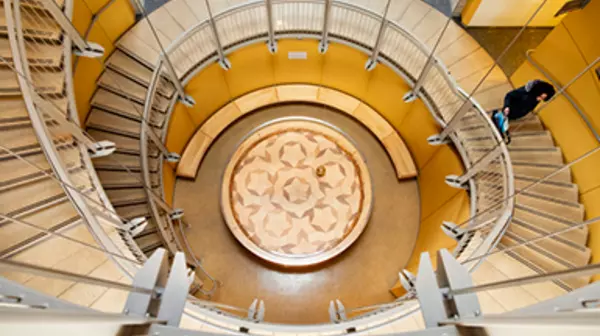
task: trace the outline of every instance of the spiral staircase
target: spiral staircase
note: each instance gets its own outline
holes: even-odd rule
[[[252,43],[272,43],[276,38],[321,39],[323,16],[330,15],[329,43],[344,43],[362,51],[373,49],[382,15],[391,23],[388,29],[402,31],[403,40],[383,39],[379,62],[398,69],[414,86],[428,53],[410,60],[398,55],[409,50],[436,50],[435,79],[423,84],[419,96],[437,108],[431,113],[444,125],[450,123],[457,108],[466,100],[474,106],[458,118],[456,130],[450,137],[468,168],[500,147],[506,151],[475,174],[465,187],[471,189],[472,218],[486,217],[484,210],[501,206],[508,216],[495,215],[484,220],[498,225],[483,225],[480,231],[464,231],[457,225],[449,231],[457,240],[456,259],[466,261],[475,285],[567,270],[589,265],[588,228],[583,224],[585,211],[568,168],[542,180],[565,165],[560,147],[556,147],[551,134],[536,116],[514,123],[511,145],[505,146],[485,115],[496,107],[511,84],[496,66],[470,101],[464,93],[475,89],[481,76],[495,63],[483,49],[453,21],[436,47],[437,37],[448,19],[422,1],[399,1],[386,8],[384,1],[355,1],[351,4],[334,1],[327,14],[326,4],[318,1],[261,1],[249,3],[238,1],[211,1],[213,8],[191,0],[172,0],[139,21],[117,41],[116,49],[104,61],[104,70],[98,79],[84,133],[71,131],[79,123],[73,95],[71,40],[44,1],[4,1],[0,15],[1,97],[0,133],[2,153],[0,158],[1,250],[2,260],[31,264],[125,284],[136,283],[134,275],[155,252],[165,249],[173,262],[178,251],[187,252],[186,268],[200,272],[200,266],[175,231],[185,225],[163,199],[162,177],[163,163],[168,157],[156,139],[164,141],[174,105],[182,100],[175,81],[188,82],[204,65],[217,61],[225,67],[236,67],[228,62],[225,55]],[[236,309],[190,298],[180,327],[213,332],[342,334],[351,329],[378,334],[424,329],[424,323],[413,301],[404,304],[412,289],[404,286],[410,292],[391,307],[377,308],[362,316],[310,329],[261,322],[256,303],[241,315],[230,313]],[[54,298],[106,312],[120,312],[127,299],[127,292],[67,279],[59,280],[20,272],[3,269],[2,277]],[[483,313],[503,313],[552,299],[588,285],[592,275],[588,275],[477,293]],[[439,94],[450,82],[463,90],[462,101]],[[72,16],[72,1],[55,2],[67,19]],[[523,246],[524,242],[575,226],[579,227]],[[274,20],[268,16],[277,15],[285,21],[267,29],[262,22]],[[205,288],[204,279],[191,277],[192,291]],[[511,188],[519,192],[512,202],[506,200]],[[510,249],[477,260],[495,250]],[[442,108],[439,99],[446,99],[448,108]],[[488,239],[493,243],[482,249]]]

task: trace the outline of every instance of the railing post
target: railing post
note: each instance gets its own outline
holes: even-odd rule
[[[163,155],[166,161],[171,162],[178,162],[181,157],[178,153],[170,152],[163,142],[161,138],[151,129],[150,129],[148,124],[142,121],[142,127],[144,128],[144,132],[149,136],[151,141],[157,146],[159,150]]]
[[[439,134],[434,135],[430,136],[427,140],[430,145],[439,145],[447,143],[449,135],[454,131],[462,119],[471,109],[475,108],[471,103],[471,102],[467,100],[461,106],[461,107],[448,123],[446,125]]]
[[[453,187],[458,188],[466,188],[467,182],[477,174],[485,169],[495,160],[502,155],[503,150],[501,146],[497,146],[489,152],[482,158],[472,166],[464,174],[460,176],[454,175],[448,175],[445,179],[447,184]]]
[[[209,17],[209,21],[215,42],[219,60],[218,61],[220,66],[225,70],[231,69],[231,64],[229,60],[225,56],[223,48],[221,43],[216,25],[209,2],[208,0],[205,0],[205,3]]]
[[[431,51],[421,73],[420,74],[412,90],[406,93],[403,98],[404,102],[408,103],[413,101],[418,98],[418,94],[423,85],[425,79],[432,67],[437,61],[435,57],[435,53],[438,47],[442,40],[444,35],[450,24],[453,18],[449,17],[446,22],[439,35],[434,46]],[[456,6],[459,6],[458,2]]]
[[[378,33],[377,37],[371,56],[364,67],[369,71],[371,71],[376,67],[377,63],[378,56],[380,51],[381,42],[387,26],[387,15],[391,4],[391,0],[388,0],[385,7],[380,27]]]
[[[46,10],[50,13],[65,33],[71,40],[76,49],[75,54],[85,57],[96,58],[103,56],[104,52],[104,48],[98,44],[84,40],[68,18],[54,0],[40,0]]]
[[[195,105],[195,100],[191,96],[186,94],[183,86],[177,75],[177,74],[167,54],[161,54],[161,58],[166,66],[169,76],[175,87],[178,93],[179,99],[185,106],[191,107]]]
[[[275,34],[273,24],[273,5],[272,0],[266,0],[266,12],[267,16],[268,34],[268,39],[267,46],[271,54],[275,54],[277,51],[277,43],[275,39]]]
[[[319,44],[319,51],[322,55],[323,54],[328,50],[329,42],[328,40],[329,26],[331,12],[333,0],[325,0],[324,16],[321,40]]]

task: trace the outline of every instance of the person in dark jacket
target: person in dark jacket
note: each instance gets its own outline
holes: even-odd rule
[[[506,94],[504,101],[504,105],[502,110],[509,120],[517,120],[523,117],[536,108],[538,104],[542,101],[546,102],[554,96],[555,90],[551,84],[540,80],[534,80],[529,82],[524,86],[513,90]]]
[[[511,142],[509,131],[509,120],[518,120],[534,110],[541,101],[545,102],[551,99],[555,94],[555,88],[550,84],[540,80],[534,80],[529,82],[524,86],[513,90],[506,94],[504,101],[503,109],[494,111],[492,115],[492,119],[495,125],[507,144]]]

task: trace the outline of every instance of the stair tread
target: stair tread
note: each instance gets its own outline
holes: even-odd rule
[[[114,70],[122,74],[126,75],[148,87],[153,73],[150,69],[125,53],[120,50],[116,50],[111,56],[108,61],[108,65]],[[169,98],[172,97],[175,90],[172,84],[168,83],[162,78],[157,88],[159,93]]]
[[[23,32],[25,37],[38,38],[52,40],[59,40],[62,34],[62,32],[59,26],[51,17],[49,13],[36,15],[31,12],[34,9],[23,10],[23,6],[21,11]],[[1,5],[0,10],[0,32],[7,34],[7,28],[5,8]]]
[[[550,182],[544,181],[534,186],[530,187],[537,180],[522,177],[520,176],[515,176],[515,187],[517,191],[521,191],[522,189],[527,188],[527,192],[534,194],[545,195],[572,203],[577,203],[579,198],[579,194],[577,185],[573,184]]]
[[[569,221],[578,222],[583,221],[584,215],[584,209],[583,205],[579,204],[563,202],[548,198],[543,198],[530,195],[526,193],[523,193],[516,196],[516,204],[538,210]]]
[[[583,266],[588,264],[591,253],[589,249],[584,245],[570,244],[554,237],[543,239],[531,245],[533,245],[545,250],[559,258],[566,261],[575,266]],[[508,231],[520,238],[527,241],[541,237],[544,233],[537,232],[526,224],[518,221],[514,221],[508,226]]]
[[[544,273],[549,273],[567,269],[569,266],[561,263],[537,251],[530,246],[521,246],[509,252],[510,255],[516,255],[521,257],[523,262],[527,265],[536,267],[539,270]],[[579,277],[577,278],[568,278],[560,280],[559,281],[569,287],[574,289],[586,285],[589,281],[590,277]],[[501,241],[501,245],[510,246],[518,244],[520,241],[509,233],[504,235]]]
[[[99,170],[97,173],[100,180],[102,184],[105,188],[126,187],[130,187],[143,186],[142,177],[141,173],[129,172],[125,171],[121,171]],[[157,174],[150,174],[150,183],[154,186],[158,185],[159,181]]]
[[[142,105],[145,101],[147,90],[145,87],[134,81],[110,69],[106,69],[97,81],[99,85],[104,88],[125,96],[130,97]],[[164,111],[168,108],[169,102],[168,100],[158,95],[154,95],[154,100],[153,107],[160,111]]]
[[[0,177],[0,188],[8,187],[17,183],[23,183],[32,178],[44,178],[46,175],[39,171],[38,168],[43,169],[46,173],[53,174],[50,166],[44,154],[42,153],[38,153],[22,157],[27,161],[35,166],[35,167],[16,158],[0,161],[0,169],[3,173]],[[80,153],[78,149],[74,147],[68,147],[58,151],[64,163],[67,168],[79,167],[81,163]]]
[[[129,204],[135,204],[147,201],[147,196],[145,188],[129,188],[125,189],[110,189],[105,191],[112,204],[116,206],[118,205],[121,206]]]
[[[106,140],[111,141],[115,143],[117,147],[117,152],[121,152],[134,154],[139,155],[140,153],[140,140],[135,138],[120,135],[103,131],[91,129],[87,131],[94,139],[99,140]],[[158,155],[158,151],[154,146],[149,146],[149,153],[152,157]]]
[[[112,113],[97,109],[92,108],[86,124],[89,127],[108,131],[126,135],[139,136],[141,129],[141,123]]]
[[[143,105],[123,97],[112,92],[99,87],[92,99],[92,105],[101,109],[105,110],[133,119],[140,121],[142,120],[143,110]],[[149,123],[161,127],[166,116],[162,113],[157,113],[154,109],[150,117]]]
[[[65,79],[64,73],[60,71],[56,72],[47,72],[32,72],[32,82],[37,92],[43,94],[61,94],[63,91]],[[18,95],[21,93],[17,75],[10,68],[0,68],[0,95]]]
[[[123,166],[128,167],[126,168],[133,171],[137,171],[141,170],[141,166],[140,159],[139,155],[118,153],[113,153],[109,158],[109,156],[97,158],[94,158],[93,161],[94,166],[98,169],[115,170],[126,170]],[[157,172],[159,165],[159,161],[151,158],[148,160],[149,172]]]
[[[114,208],[120,216],[129,220],[138,217],[146,217],[146,218],[150,217],[150,213],[147,204],[139,204],[135,205],[119,206]]]
[[[23,221],[49,230],[53,230],[61,228],[68,224],[72,223],[80,218],[77,212],[69,202],[63,202],[48,208],[20,218]],[[2,234],[0,237],[0,254],[6,253],[17,246],[38,235],[44,233],[35,228],[12,221],[10,221],[1,226]]]
[[[516,205],[514,212],[514,218],[519,221],[523,222],[535,227],[539,230],[548,233],[555,232],[569,228],[577,223],[572,222],[531,209]],[[581,228],[574,229],[560,235],[560,237],[580,245],[585,245],[587,240],[588,230],[586,226]]]
[[[63,46],[59,44],[51,45],[53,44],[36,44],[34,47],[30,42],[25,44],[28,62],[30,66],[41,66],[58,67],[62,64]],[[13,63],[12,55],[9,40],[3,37],[0,41],[0,56],[4,58],[7,62]]]

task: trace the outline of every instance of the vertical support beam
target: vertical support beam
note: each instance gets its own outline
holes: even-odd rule
[[[216,25],[209,2],[208,0],[205,0],[205,3],[209,17],[209,21],[215,42],[219,60],[218,61],[220,66],[225,70],[231,69],[231,64],[229,60],[225,56],[223,48],[221,43]]]
[[[388,0],[385,7],[380,27],[378,33],[377,37],[371,56],[364,67],[369,71],[372,71],[376,67],[377,63],[378,56],[380,52],[381,42],[387,26],[387,17],[390,5],[391,5],[391,0]]]
[[[75,53],[80,56],[94,58],[102,57],[104,53],[104,49],[101,45],[84,40],[68,18],[54,0],[40,0],[46,10],[51,14],[54,19],[59,25],[64,32],[71,40],[76,49]]]
[[[175,254],[168,279],[164,291],[162,295],[157,317],[158,319],[167,321],[167,325],[174,326],[179,326],[186,302],[190,284],[188,278],[187,266],[185,256],[181,251]]]
[[[275,54],[277,51],[277,43],[275,39],[273,11],[273,5],[272,0],[266,0],[266,12],[267,16],[268,34],[268,38],[267,47],[271,54]]]
[[[457,188],[466,188],[463,186],[467,185],[467,182],[477,174],[485,169],[495,160],[501,156],[503,151],[501,146],[497,146],[490,151],[482,158],[469,168],[470,169],[461,176],[451,175],[446,176],[446,183],[451,186]]]
[[[433,328],[437,327],[439,322],[448,319],[445,308],[444,300],[437,282],[436,275],[431,262],[429,252],[423,252],[420,256],[420,260],[415,288],[426,328]]]
[[[333,0],[325,0],[324,13],[324,17],[321,40],[319,44],[319,51],[322,55],[323,54],[328,50],[329,43],[328,39],[329,33],[329,25],[330,19]]]
[[[430,136],[427,140],[430,145],[439,145],[444,144],[448,142],[449,135],[457,128],[461,120],[470,110],[475,108],[468,98],[461,106],[459,110],[455,114],[440,133]]]
[[[163,142],[161,138],[154,132],[146,122],[142,122],[142,127],[144,131],[149,137],[151,141],[155,144],[164,157],[166,161],[171,162],[178,162],[181,157],[178,153],[170,152]]]
[[[446,249],[438,250],[437,257],[437,274],[438,286],[445,288],[463,288],[473,286],[473,282],[467,269],[456,260]],[[460,316],[461,318],[476,317],[481,314],[481,310],[476,293],[469,294],[459,295],[452,297],[446,305],[447,315],[454,316]]]

